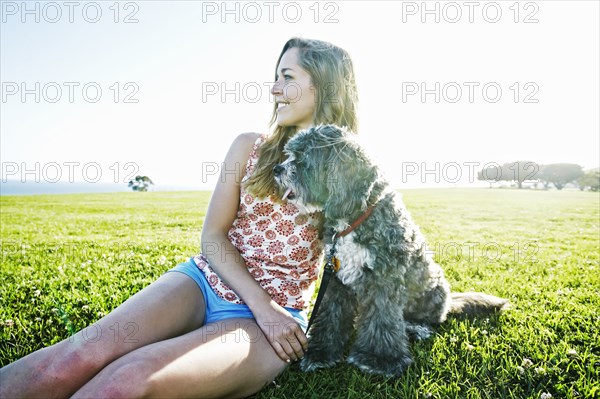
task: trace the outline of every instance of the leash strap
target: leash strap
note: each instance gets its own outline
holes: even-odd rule
[[[357,227],[368,218],[377,203],[372,205],[356,220],[348,228],[341,232],[333,234],[332,241],[332,246],[327,258],[318,294],[311,315],[307,328],[304,332],[308,333],[313,322],[316,317],[318,310],[323,298],[329,282],[333,274],[334,274],[339,270],[340,264],[339,260],[335,256],[335,246],[338,238],[346,235],[353,231]]]
[[[311,315],[307,328],[305,332],[308,333],[312,324],[316,317],[318,310],[323,298],[329,282],[332,276],[339,268],[339,261],[334,257],[335,251],[335,245],[336,241],[334,240],[330,251],[328,255],[323,274],[318,294]]]

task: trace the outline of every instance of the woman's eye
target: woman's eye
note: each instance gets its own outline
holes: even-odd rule
[[[286,80],[292,79],[292,76],[287,74],[286,74],[283,75],[285,81]],[[281,76],[277,75],[276,74],[275,81],[278,81],[280,77]]]

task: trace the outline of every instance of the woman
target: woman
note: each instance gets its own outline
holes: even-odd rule
[[[0,370],[0,398],[69,397],[81,398],[140,397],[244,397],[257,392],[284,370],[290,362],[302,358],[307,346],[305,333],[306,319],[302,311],[310,299],[312,283],[316,279],[322,250],[318,235],[318,214],[301,215],[297,208],[278,199],[271,169],[285,158],[281,150],[288,139],[298,131],[320,123],[334,123],[356,131],[356,88],[351,60],[344,50],[323,41],[294,38],[286,43],[277,62],[275,82],[271,91],[275,99],[275,107],[271,124],[277,126],[269,137],[251,133],[242,134],[235,139],[226,156],[221,177],[212,196],[203,226],[201,254],[175,267],[97,322],[92,332],[85,329],[66,340],[28,355]],[[115,341],[110,326],[132,324],[137,328],[134,338]]]

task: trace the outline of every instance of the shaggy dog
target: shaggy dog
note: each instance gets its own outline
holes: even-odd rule
[[[424,239],[397,195],[382,176],[380,170],[353,139],[353,134],[333,125],[322,125],[299,132],[283,148],[288,159],[274,168],[275,179],[283,197],[306,212],[322,211],[324,218],[324,239],[329,248],[335,244],[335,255],[340,261],[341,267],[329,284],[309,337],[309,348],[300,366],[305,371],[332,366],[342,360],[344,347],[356,326],[356,338],[347,361],[365,372],[394,376],[400,375],[412,361],[408,335],[426,339],[431,333],[430,327],[442,323],[449,313],[482,313],[500,310],[508,303],[503,299],[479,293],[451,294],[449,285],[440,266],[433,261],[426,248]],[[348,234],[340,238],[340,233],[359,219],[365,219]]]

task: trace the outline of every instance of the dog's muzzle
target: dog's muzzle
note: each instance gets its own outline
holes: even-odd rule
[[[281,176],[285,169],[281,164],[278,164],[273,167],[274,178],[275,177],[277,181],[281,186]],[[287,188],[285,192],[282,197],[282,201],[287,199],[292,200],[295,196],[291,188]]]
[[[273,167],[273,172],[275,176],[276,177],[280,177],[281,173],[286,169],[280,164],[278,164]]]

